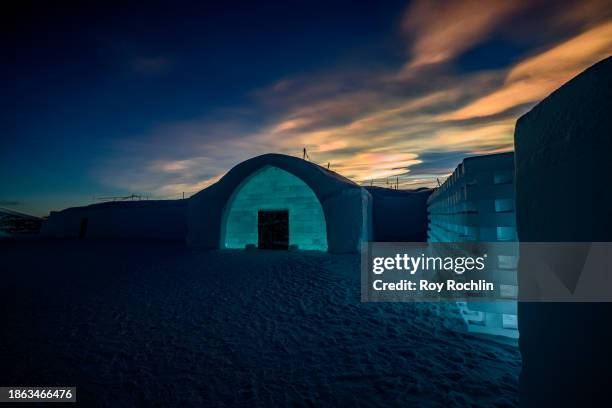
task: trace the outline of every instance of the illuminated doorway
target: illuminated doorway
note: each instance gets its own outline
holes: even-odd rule
[[[294,246],[298,249],[327,251],[327,232],[325,216],[320,201],[311,188],[301,179],[293,174],[274,166],[266,166],[246,178],[235,190],[225,206],[222,224],[221,237],[221,248],[244,248],[251,245],[260,246],[260,213],[272,213],[263,215],[270,223],[274,219],[274,227],[267,227],[265,234],[269,234],[277,240],[285,227],[288,238],[287,242],[282,244],[283,247]],[[267,240],[263,245],[271,245]],[[285,215],[280,215],[280,208]],[[281,221],[285,217],[287,221]]]

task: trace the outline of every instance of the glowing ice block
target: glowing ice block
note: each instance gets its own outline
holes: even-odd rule
[[[245,248],[248,244],[258,245],[258,211],[263,210],[287,210],[289,214],[289,245],[296,245],[299,249],[327,251],[327,236],[325,216],[319,200],[310,187],[302,180],[289,172],[273,166],[266,166],[249,177],[240,185],[235,190],[224,211],[224,230],[221,236],[221,248]]]

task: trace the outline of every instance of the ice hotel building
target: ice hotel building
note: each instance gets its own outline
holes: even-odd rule
[[[259,156],[238,164],[218,182],[185,200],[143,201],[103,203],[53,212],[43,226],[41,234],[52,237],[113,238],[151,238],[186,241],[190,246],[204,248],[250,248],[318,249],[336,253],[357,251],[363,241],[512,242],[518,239],[525,242],[552,241],[610,241],[610,165],[611,124],[610,101],[612,60],[611,56],[584,72],[553,93],[518,121],[515,137],[516,164],[512,153],[466,158],[437,190],[405,191],[362,187],[336,173],[299,158],[275,154]],[[533,359],[538,360],[540,339],[550,335],[543,328],[555,324],[567,326],[579,336],[583,316],[600,310],[573,314],[570,326],[567,312],[554,321],[544,306],[523,304],[519,308],[522,350],[533,350]],[[516,302],[462,304],[463,314],[470,331],[516,336]],[[497,260],[496,279],[509,299],[516,297],[517,285],[515,253]],[[546,341],[547,347],[558,339]]]
[[[405,242],[424,242],[429,237],[430,242],[443,242],[515,240],[513,176],[513,154],[507,153],[466,159],[440,188],[405,191],[374,187],[363,187],[336,173],[311,162],[295,157],[277,154],[267,154],[244,161],[233,168],[216,183],[187,199],[107,202],[53,212],[42,228],[45,236],[72,238],[148,238],[185,241],[190,247],[208,249],[243,249],[247,248],[319,250],[334,253],[359,252],[362,243],[368,241]],[[516,306],[514,302],[493,304],[461,305],[462,312],[470,330],[516,337]],[[502,282],[510,297],[516,292],[516,272],[512,263],[505,262]]]

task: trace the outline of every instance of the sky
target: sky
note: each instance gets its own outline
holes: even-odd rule
[[[3,46],[0,139],[0,206],[41,216],[66,207],[100,202],[103,197],[137,194],[150,198],[177,198],[190,195],[215,182],[233,166],[250,157],[270,152],[301,156],[304,146],[312,160],[362,184],[385,185],[388,178],[406,189],[437,185],[467,156],[512,150],[515,120],[572,77],[612,53],[612,7],[609,1],[594,0],[534,1],[473,0],[455,1],[309,1],[297,2],[149,2],[147,6],[108,2],[95,5],[60,3],[23,3],[1,16]]]

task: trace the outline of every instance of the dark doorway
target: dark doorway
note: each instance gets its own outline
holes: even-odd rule
[[[87,231],[88,223],[88,219],[89,218],[85,217],[81,219],[79,235],[80,240],[81,239],[85,238]]]
[[[289,243],[289,225],[288,210],[282,210],[278,211],[258,211],[258,247],[261,249],[288,249]]]

